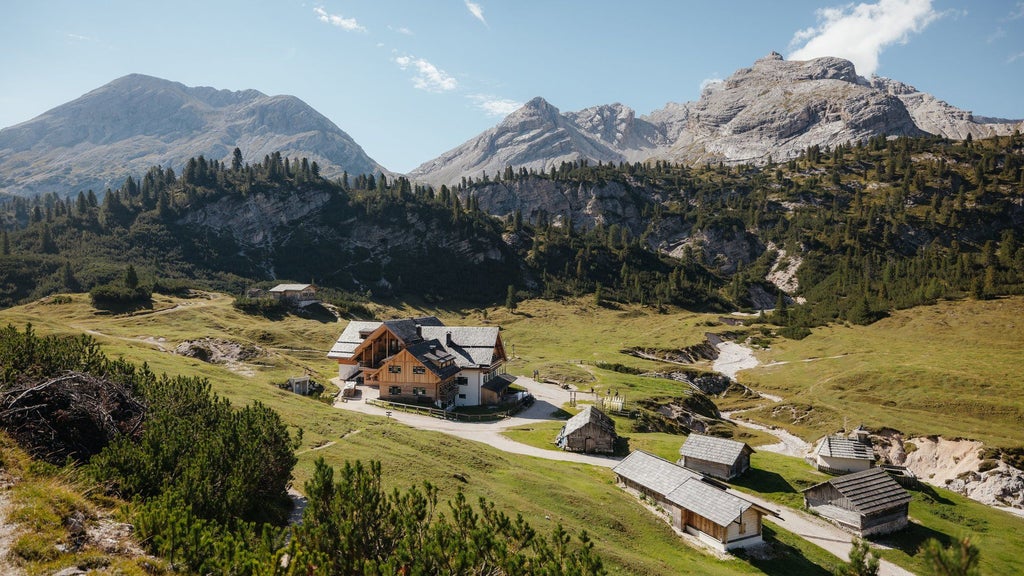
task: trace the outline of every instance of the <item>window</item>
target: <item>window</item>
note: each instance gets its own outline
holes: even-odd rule
[[[399,386],[390,386],[389,389],[389,395],[400,395],[402,392],[402,388]]]
[[[460,376],[456,378],[456,383],[460,386],[467,386],[468,384],[468,379],[465,377]]]
[[[388,368],[388,372],[390,373],[397,374],[401,373],[402,370],[400,365],[389,365]]]
[[[467,397],[467,395],[465,394],[458,394],[458,398],[461,399],[466,399]]]
[[[412,371],[413,374],[417,374],[420,375],[425,374],[425,367],[421,366],[413,366]]]
[[[426,395],[426,388],[422,387],[413,387],[412,391],[414,395],[418,396],[425,395]]]

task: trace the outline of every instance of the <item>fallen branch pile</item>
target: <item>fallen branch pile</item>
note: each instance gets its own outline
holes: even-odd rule
[[[146,410],[144,400],[126,385],[104,379],[85,372],[70,371],[44,380],[20,379],[0,389],[0,426],[35,457],[57,464],[70,460],[83,461],[97,453],[115,438],[122,435],[138,437]]]

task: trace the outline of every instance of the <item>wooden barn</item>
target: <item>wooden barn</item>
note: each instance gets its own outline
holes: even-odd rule
[[[882,468],[872,468],[863,471],[841,476],[803,490],[805,505],[814,512],[861,537],[891,533],[907,526],[910,495]]]
[[[842,435],[833,435],[827,436],[820,441],[814,453],[814,464],[817,469],[824,472],[835,474],[843,474],[867,470],[874,465],[875,459],[872,446],[866,430],[861,427],[854,431],[852,438]]]
[[[635,451],[613,469],[619,482],[625,487],[651,498],[667,513],[674,527],[696,537],[706,545],[722,551],[756,545],[762,542],[762,518],[766,515],[778,516],[774,512],[737,496],[705,481],[701,475],[653,455],[642,451]]]
[[[600,410],[592,406],[586,406],[582,411],[570,418],[562,428],[556,439],[556,445],[566,451],[590,453],[613,453],[617,437],[614,422]]]
[[[729,480],[743,474],[750,466],[750,455],[755,451],[745,443],[723,438],[698,434],[690,434],[680,450],[681,457],[678,463],[687,468],[723,480]]]
[[[277,300],[298,303],[312,302],[317,301],[317,289],[314,285],[308,284],[279,284],[268,291],[271,297]]]

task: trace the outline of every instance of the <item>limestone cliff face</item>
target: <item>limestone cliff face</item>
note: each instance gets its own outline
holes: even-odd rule
[[[383,171],[382,167],[366,155],[352,138],[315,110],[294,96],[268,96],[254,90],[236,92],[205,87],[194,87],[134,73],[114,81],[24,123],[0,130],[0,191],[29,194],[53,191],[63,194],[92,188],[99,194],[108,187],[117,188],[129,174],[139,175],[155,164],[180,170],[189,157],[202,155],[211,160],[229,161],[235,146],[240,148],[246,161],[256,163],[276,150],[289,157],[306,157],[320,165],[324,177],[340,176],[343,171],[355,174]]]
[[[490,130],[412,171],[410,178],[435,185],[452,184],[464,176],[480,178],[485,170],[491,176],[509,165],[543,170],[569,160],[628,162],[662,160],[686,163],[714,162],[755,163],[792,158],[811,145],[832,146],[884,134],[890,136],[936,134],[956,139],[1008,134],[1024,127],[1021,121],[979,118],[900,82],[882,78],[866,79],[858,75],[851,61],[830,57],[804,61],[786,61],[775,52],[720,82],[708,86],[696,102],[670,103],[646,116],[637,116],[633,110],[620,104],[596,106],[575,112],[562,113],[542,99],[535,99]]]

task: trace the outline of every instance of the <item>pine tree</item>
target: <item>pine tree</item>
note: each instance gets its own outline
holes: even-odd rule
[[[836,572],[837,576],[877,576],[879,572],[879,557],[872,552],[867,541],[859,538],[852,541],[853,546],[849,554],[849,563],[839,567]]]
[[[517,309],[517,304],[515,296],[515,289],[513,285],[508,285],[505,305],[508,310],[513,312]]]
[[[2,240],[0,240],[0,255],[10,255],[11,251],[10,242],[8,233],[5,229],[2,233]]]
[[[133,265],[129,264],[125,272],[124,277],[124,283],[126,287],[133,290],[137,287],[139,283],[139,279]]]
[[[971,543],[970,537],[966,537],[962,540],[954,543],[947,548],[934,538],[925,542],[921,549],[926,564],[929,570],[928,574],[935,576],[978,576],[980,572],[980,550]]]

